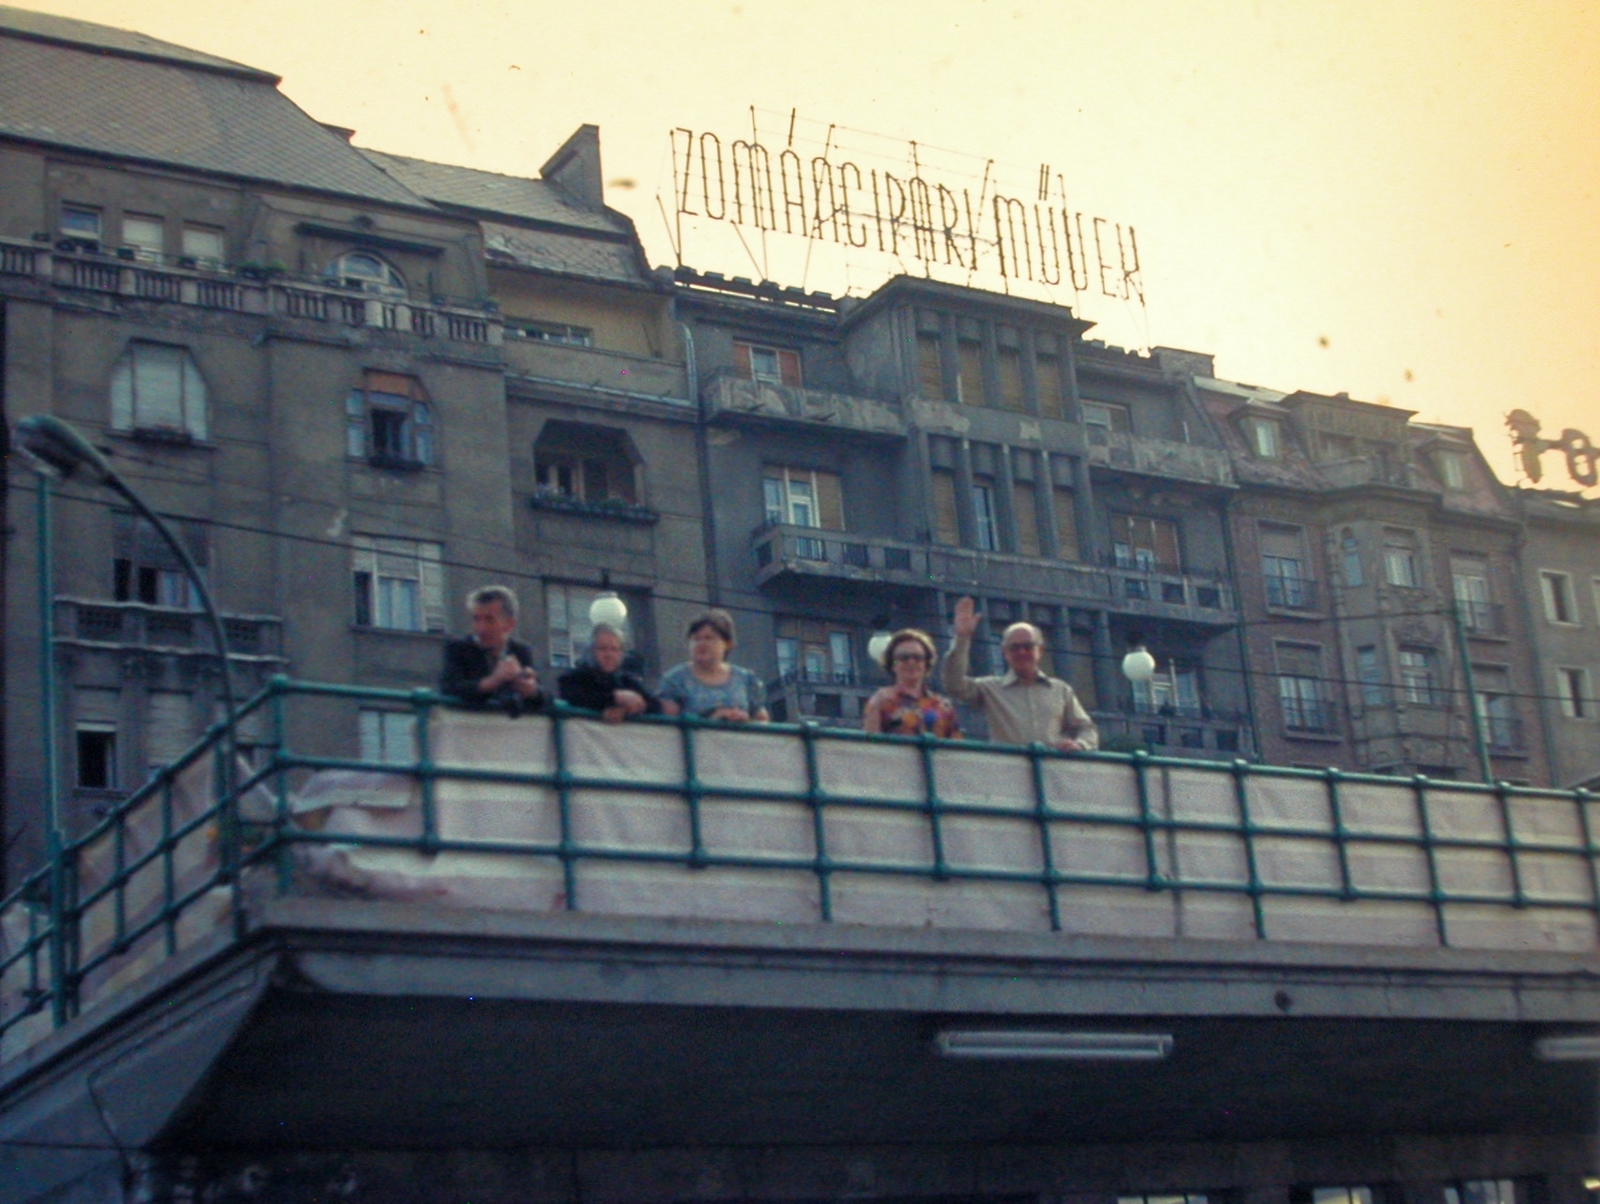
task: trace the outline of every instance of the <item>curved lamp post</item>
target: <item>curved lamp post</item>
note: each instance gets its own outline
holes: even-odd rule
[[[40,508],[44,507],[48,478],[69,479],[82,472],[84,479],[108,488],[126,500],[159,534],[179,560],[210,623],[221,668],[221,690],[229,733],[227,777],[232,778],[235,741],[236,701],[223,624],[194,561],[165,521],[118,475],[101,452],[71,425],[52,415],[35,415],[22,418],[16,425],[17,442],[41,475]],[[49,608],[54,600],[43,596],[46,628],[51,626]],[[47,689],[53,693],[53,665],[46,679]],[[47,521],[41,516],[41,532],[48,534]],[[47,696],[46,705],[53,710],[54,700]],[[41,557],[48,557],[48,546],[41,549]],[[41,581],[47,580],[48,570],[41,571]],[[53,731],[53,717],[46,722]]]

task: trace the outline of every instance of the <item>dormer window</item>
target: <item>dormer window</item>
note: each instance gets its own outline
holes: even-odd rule
[[[345,287],[380,295],[405,297],[407,289],[403,277],[383,259],[369,252],[350,252],[333,262],[325,273],[329,279]]]
[[[1459,490],[1464,488],[1465,480],[1465,457],[1461,451],[1454,449],[1440,449],[1434,453],[1434,464],[1441,482],[1448,490]]]
[[[1244,428],[1251,450],[1256,457],[1266,459],[1276,459],[1281,457],[1281,439],[1280,424],[1276,419],[1253,415],[1244,420]]]
[[[800,360],[798,351],[735,341],[734,347],[736,371],[740,377],[766,383],[799,387],[801,383]]]

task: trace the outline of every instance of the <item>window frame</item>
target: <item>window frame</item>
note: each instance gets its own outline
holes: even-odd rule
[[[354,626],[367,630],[420,634],[445,632],[446,620],[444,592],[443,544],[437,541],[370,534],[352,534],[351,541],[352,588],[355,596]],[[384,582],[416,582],[413,622],[396,622],[395,595],[385,590]],[[410,561],[416,571],[406,576],[386,569],[397,569],[399,561]]]
[[[438,461],[438,425],[434,406],[421,382],[413,375],[367,371],[345,396],[345,452],[347,459],[363,461],[371,467],[403,471],[437,467]],[[398,428],[398,451],[380,445],[379,428],[388,429],[390,421]],[[373,386],[405,381],[406,394]]]
[[[1572,587],[1572,574],[1565,571],[1540,568],[1539,572],[1541,596],[1546,620],[1551,625],[1577,628],[1583,626],[1578,612],[1576,592]],[[1558,617],[1558,612],[1565,610],[1569,618]],[[1559,581],[1560,590],[1554,588]]]
[[[789,465],[767,463],[762,467],[762,502],[764,522],[768,525],[784,525],[816,530],[845,531],[846,527],[842,482],[839,474],[828,470],[805,468]],[[814,521],[802,521],[798,516],[797,493],[802,490],[809,493],[809,499],[801,504],[812,507]]]
[[[767,384],[791,387],[803,387],[802,357],[799,349],[782,347],[737,338],[733,343],[736,374],[739,378]],[[771,371],[756,371],[756,354],[771,357],[775,368]]]
[[[404,277],[389,260],[371,250],[356,248],[341,253],[328,262],[323,277],[340,287],[379,297],[402,300],[409,297],[409,290]],[[375,275],[348,272],[345,267],[351,260],[370,259],[383,270]]]
[[[1585,666],[1559,665],[1555,668],[1558,701],[1563,718],[1584,721],[1592,721],[1600,717],[1600,701],[1594,697],[1589,669]]]
[[[595,599],[609,592],[616,592],[627,606],[628,614],[622,624],[622,632],[629,660],[644,655],[633,635],[646,630],[639,621],[644,612],[644,597],[633,591],[621,591],[572,581],[546,580],[544,584],[545,648],[551,669],[572,668],[586,654],[592,640],[593,626],[589,619],[589,610]]]
[[[1414,530],[1385,529],[1383,550],[1384,582],[1391,587],[1405,589],[1423,589],[1424,574],[1421,560],[1420,543]],[[1409,580],[1396,580],[1396,567],[1402,564],[1406,566],[1404,574]]]
[[[186,260],[193,261],[194,266],[211,270],[221,270],[226,267],[227,235],[225,227],[185,221],[182,225],[180,236],[181,256]],[[191,246],[191,236],[215,236],[217,254],[212,255]]]
[[[61,238],[74,243],[93,243],[97,248],[104,239],[104,208],[79,203],[63,201],[60,205],[57,217],[57,229]],[[76,214],[92,220],[92,233],[88,232],[87,226],[82,230],[73,229],[68,221],[68,214]]]
[[[73,763],[73,779],[75,789],[81,791],[115,791],[121,789],[121,774],[119,770],[118,727],[114,722],[83,720],[74,724]],[[105,771],[103,782],[85,782],[83,773],[85,745],[84,736],[103,737],[104,746],[99,754],[100,762]]]
[[[414,711],[372,707],[359,707],[357,713],[357,745],[360,760],[391,766],[410,766],[415,764],[417,759],[416,715]],[[392,755],[398,750],[391,745],[405,745],[403,756]]]
[[[182,345],[135,339],[128,341],[112,368],[108,389],[109,428],[116,433],[159,439],[168,442],[206,442],[209,432],[209,387],[191,350]],[[159,387],[175,380],[178,392],[175,399]],[[166,411],[176,405],[177,422],[166,421]],[[141,403],[142,393],[164,394]],[[172,362],[162,366],[159,361],[170,354]]]
[[[166,224],[163,215],[123,211],[121,219],[120,246],[132,252],[132,258],[148,262],[161,263],[166,259]],[[130,224],[147,223],[154,226],[155,240],[154,245],[130,239]]]
[[[1400,700],[1408,705],[1433,708],[1440,706],[1441,686],[1439,682],[1438,650],[1419,645],[1405,645],[1396,649],[1396,660],[1400,686]]]

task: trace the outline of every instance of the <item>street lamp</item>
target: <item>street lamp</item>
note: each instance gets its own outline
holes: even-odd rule
[[[588,613],[591,626],[606,625],[620,630],[626,622],[629,612],[625,603],[614,590],[604,590],[591,602]]]
[[[1121,670],[1125,678],[1132,683],[1146,682],[1152,678],[1157,668],[1156,660],[1143,644],[1139,644],[1132,648],[1122,659]]]

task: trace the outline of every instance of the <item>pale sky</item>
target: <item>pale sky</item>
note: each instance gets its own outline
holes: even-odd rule
[[[672,209],[669,128],[712,129],[728,141],[747,132],[753,105],[765,140],[797,109],[801,133],[818,139],[836,122],[835,142],[903,158],[906,140],[962,153],[977,172],[987,158],[1027,198],[1042,162],[1061,174],[1075,207],[1137,228],[1146,308],[1059,293],[1122,346],[1171,345],[1214,353],[1219,376],[1287,391],[1302,388],[1413,408],[1420,419],[1470,425],[1501,476],[1515,480],[1502,415],[1520,406],[1539,416],[1547,436],[1573,426],[1600,438],[1600,3],[1460,0],[1291,2],[882,0],[554,4],[543,0],[25,0],[25,6],[137,30],[276,72],[287,95],[317,119],[356,128],[359,145],[495,171],[531,175],[578,124],[600,125],[608,181],[608,203],[635,218],[653,263],[674,261],[656,194]],[[774,239],[771,269],[779,283],[864,293],[887,275],[881,258],[835,263],[822,246],[807,267],[804,241]],[[685,260],[699,269],[758,275],[726,230],[705,222],[685,235]],[[1570,484],[1554,453],[1545,456],[1545,485]]]

